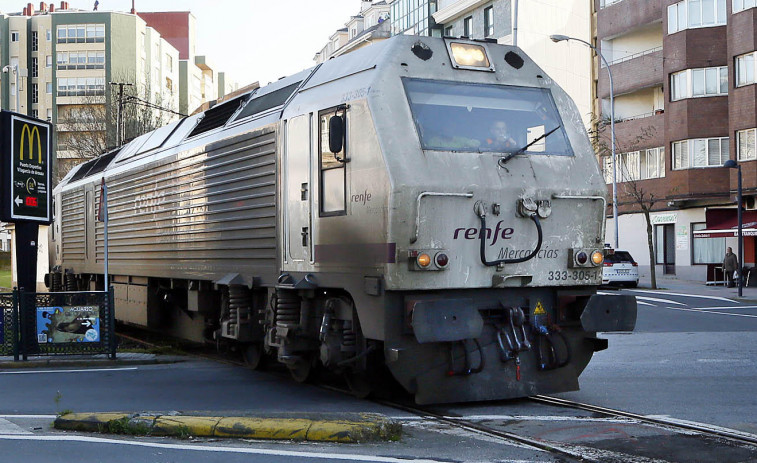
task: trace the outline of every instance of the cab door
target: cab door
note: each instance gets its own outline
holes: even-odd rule
[[[312,163],[312,117],[310,113],[292,118],[285,123],[285,149],[284,156],[286,218],[285,260],[293,262],[312,262]]]

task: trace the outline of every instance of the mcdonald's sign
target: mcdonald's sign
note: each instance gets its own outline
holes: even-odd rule
[[[0,137],[3,185],[0,194],[2,201],[0,220],[8,222],[31,222],[49,224],[52,220],[51,200],[52,180],[52,167],[51,146],[52,128],[49,123],[23,115],[10,112],[2,111],[0,115]]]

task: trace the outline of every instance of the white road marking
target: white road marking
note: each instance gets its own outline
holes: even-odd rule
[[[598,422],[625,423],[638,422],[635,420],[624,418],[602,418],[588,417],[566,416],[530,416],[508,415],[470,415],[468,416],[456,416],[444,417],[447,419],[457,421],[475,421],[498,420],[538,421],[579,421],[584,422],[589,421]]]
[[[665,309],[687,311],[701,313],[708,313],[721,315],[725,315],[739,317],[753,318],[757,318],[757,315],[741,314],[728,313],[716,311],[708,310],[695,309],[675,307],[664,307]]]
[[[0,374],[8,375],[21,374],[36,374],[59,373],[67,373],[90,372],[120,371],[126,371],[137,370],[137,367],[126,367],[122,368],[114,368],[92,369],[79,369],[59,370],[55,369],[47,370],[18,371],[0,371]]]
[[[0,419],[0,434],[13,435],[25,435],[32,434],[32,432],[28,431],[13,423],[4,419]]]
[[[656,304],[652,304],[650,303],[637,300],[637,305],[651,306],[656,307],[658,306]]]
[[[713,296],[701,295],[681,293],[676,293],[664,291],[647,290],[635,289],[630,289],[626,291],[649,293],[661,295],[682,296],[696,298],[702,298],[706,299],[719,300],[729,302],[735,302],[734,300],[725,297]]]
[[[19,419],[53,419],[53,420],[57,418],[57,415],[0,415],[0,418],[7,419],[7,418],[14,419],[14,418]]]
[[[656,298],[641,296],[636,296],[637,302],[637,304],[639,300],[657,302],[665,304],[669,304],[686,306],[687,304],[674,301],[667,299]]]
[[[753,306],[749,306],[743,305],[745,306],[726,306],[704,307],[692,307],[692,309],[701,310],[721,310],[726,309],[730,310],[747,309],[757,309],[757,306],[751,305]]]
[[[110,444],[171,450],[201,451],[206,452],[251,454],[260,455],[268,455],[335,460],[359,461],[389,463],[443,463],[439,460],[399,458],[352,454],[324,453],[278,450],[246,448],[242,447],[218,447],[193,444],[189,445],[183,444],[171,444],[154,442],[132,441],[85,436],[65,435],[0,435],[0,440],[17,440],[51,442],[76,442],[100,444]]]

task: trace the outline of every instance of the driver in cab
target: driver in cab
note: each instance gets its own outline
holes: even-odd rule
[[[517,149],[517,143],[510,135],[506,121],[494,121],[489,128],[489,135],[485,141],[485,146],[493,151],[504,151],[502,152],[511,151]]]

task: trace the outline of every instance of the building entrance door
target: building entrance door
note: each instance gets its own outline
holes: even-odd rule
[[[675,275],[675,254],[676,250],[675,241],[675,224],[665,224],[663,228],[664,254],[663,258],[664,268],[664,274],[669,275]]]

